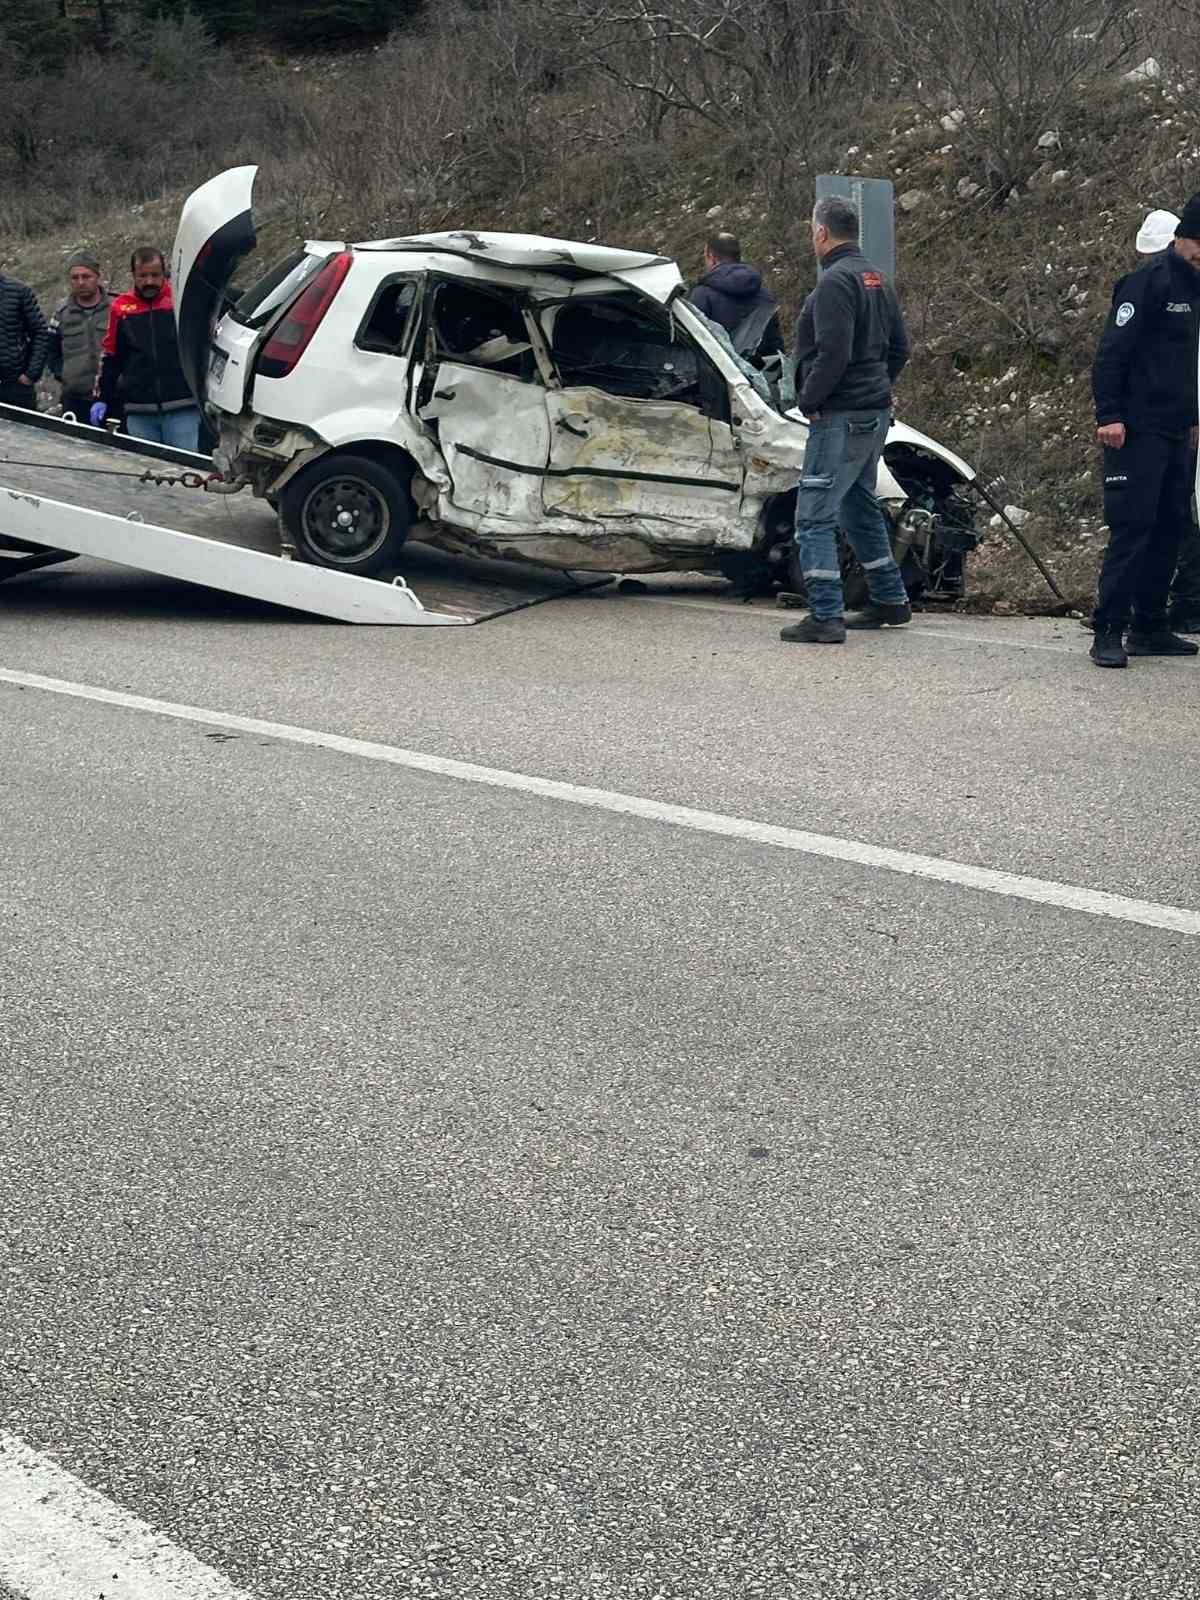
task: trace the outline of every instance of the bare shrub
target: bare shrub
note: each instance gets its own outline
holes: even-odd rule
[[[1132,62],[1142,38],[1143,19],[1123,0],[870,0],[870,15],[875,18],[879,42],[890,64],[896,90],[914,100],[931,119],[948,118],[947,127],[974,158],[998,201],[1026,180],[1041,158],[1036,141],[1090,85],[1112,77],[1120,66]]]
[[[669,119],[678,118],[729,135],[750,131],[761,152],[777,152],[800,142],[816,108],[828,106],[853,88],[850,77],[863,64],[863,36],[852,20],[848,0],[829,0],[813,5],[801,0],[606,0],[577,0],[543,0],[543,9],[557,21],[568,21],[580,61],[607,75],[629,92],[645,136],[659,137]]]

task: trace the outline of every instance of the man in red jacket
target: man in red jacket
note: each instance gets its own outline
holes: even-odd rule
[[[181,368],[171,289],[161,251],[145,245],[132,252],[133,291],[119,296],[112,305],[90,417],[93,426],[102,426],[110,408],[119,400],[125,412],[127,432],[132,436],[193,451],[198,449],[201,416]]]

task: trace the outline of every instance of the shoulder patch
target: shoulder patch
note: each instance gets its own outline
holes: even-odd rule
[[[1125,301],[1116,309],[1115,322],[1118,328],[1126,326],[1135,316],[1135,307],[1131,302]]]
[[[874,270],[870,270],[862,273],[862,281],[865,287],[869,290],[876,290],[881,288],[883,284],[883,280],[880,273]]]

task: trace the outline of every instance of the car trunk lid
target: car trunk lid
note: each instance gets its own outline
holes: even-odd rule
[[[211,342],[214,326],[223,308],[227,288],[238,263],[255,248],[257,241],[252,212],[252,195],[257,166],[245,166],[226,170],[195,190],[184,204],[172,252],[172,265],[181,365],[192,393],[202,406],[207,399]]]

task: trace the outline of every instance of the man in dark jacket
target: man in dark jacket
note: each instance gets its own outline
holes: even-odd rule
[[[99,369],[102,343],[107,330],[113,297],[101,281],[99,259],[91,251],[76,252],[67,263],[70,294],[58,307],[49,324],[47,367],[60,384],[62,409],[81,422],[87,422]]]
[[[89,411],[92,426],[102,426],[109,411],[119,399],[124,408],[127,431],[135,437],[196,451],[199,443],[200,413],[181,369],[172,295],[162,252],[152,247],[139,247],[131,256],[134,290],[114,300],[103,345],[96,400]]]
[[[741,248],[738,239],[730,233],[719,233],[708,239],[704,257],[705,273],[689,296],[690,302],[703,314],[726,329],[738,355],[751,360],[761,359],[784,350],[776,297],[765,287],[762,275],[757,268],[741,261]]]
[[[810,611],[804,621],[780,630],[787,642],[843,643],[847,628],[870,629],[904,625],[912,619],[907,594],[891,549],[889,530],[875,494],[878,467],[891,419],[892,386],[909,358],[909,339],[892,283],[860,252],[858,210],[847,200],[830,196],[818,201],[811,220],[814,251],[822,268],[817,285],[804,303],[797,330],[797,404],[808,420],[809,433],[797,499],[795,541]],[[864,611],[845,616],[837,537],[839,521],[866,575],[870,599]]]
[[[1103,447],[1104,509],[1110,535],[1099,578],[1091,656],[1099,667],[1126,667],[1128,655],[1196,656],[1199,646],[1170,632],[1167,622],[1168,591],[1190,515],[1197,430],[1197,349],[1200,326],[1200,197],[1199,193],[1186,203],[1171,247],[1118,281],[1092,370],[1098,443]]]
[[[47,324],[31,288],[0,273],[0,403],[37,410],[36,387],[44,367],[47,345]]]

